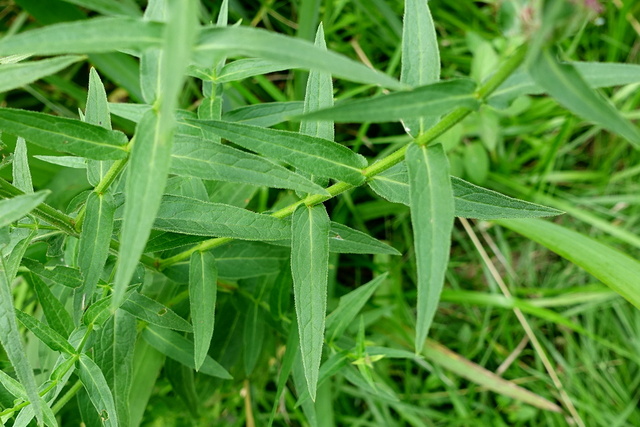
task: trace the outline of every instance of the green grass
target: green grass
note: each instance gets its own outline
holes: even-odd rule
[[[146,1],[0,1],[0,55],[36,54],[30,58],[8,57],[0,65],[0,124],[3,161],[0,167],[0,319],[0,419],[7,425],[259,425],[364,426],[573,425],[640,426],[640,289],[640,185],[638,116],[640,75],[638,4],[630,0],[608,3],[600,15],[585,14],[558,0],[523,23],[517,2],[443,2],[362,0],[232,1],[228,3],[187,1],[167,5],[154,0],[140,23]],[[618,68],[594,69],[587,63],[559,64],[558,60],[626,63]],[[528,89],[506,100],[503,89],[519,78]],[[204,25],[242,22],[240,26],[196,31],[195,19]],[[234,67],[244,68],[245,78],[216,80]],[[100,15],[129,16],[100,24]],[[413,92],[396,93],[408,86],[426,86]]]

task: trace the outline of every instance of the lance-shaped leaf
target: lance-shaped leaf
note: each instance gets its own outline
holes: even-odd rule
[[[296,132],[285,131],[242,124],[217,121],[199,121],[187,120],[187,122],[203,127],[236,144],[270,158],[285,162],[301,170],[319,176],[337,179],[356,185],[361,184],[365,179],[360,170],[367,166],[366,159],[345,147],[332,141],[300,134]]]
[[[190,311],[193,325],[194,341],[194,353],[195,369],[198,371],[204,362],[208,352],[214,328],[216,297],[217,299],[217,275],[218,275],[215,257],[209,252],[204,252],[196,251],[191,257],[189,271],[189,291]]]
[[[15,313],[18,320],[26,327],[41,341],[50,348],[55,351],[65,352],[71,354],[75,354],[75,350],[63,336],[47,325],[20,310],[16,309]]]
[[[299,329],[301,354],[306,381],[311,397],[315,400],[324,337],[327,294],[330,221],[323,204],[312,207],[301,205],[294,213],[292,219],[292,238],[291,267],[294,285],[294,294],[297,320]]]
[[[421,86],[437,82],[440,77],[440,62],[439,51],[434,24],[427,1],[421,0],[405,0],[402,41],[402,53],[401,82],[413,87]],[[431,118],[423,117],[404,121],[405,128],[414,137],[425,131],[433,124],[435,115],[431,114]]]
[[[400,89],[404,87],[397,80],[336,53],[322,49],[305,40],[286,36],[260,29],[243,26],[215,27],[202,30],[196,50],[195,61],[200,65],[206,66],[210,65],[212,55],[223,56],[244,56],[261,58],[288,64],[296,63],[302,69],[312,69],[329,73],[337,77],[352,81],[374,84],[394,89]]]
[[[102,371],[90,357],[83,353],[78,360],[78,375],[84,387],[104,426],[111,426],[115,427],[119,426],[118,416],[113,397]]]
[[[409,178],[411,218],[416,256],[417,272],[417,318],[415,348],[418,353],[422,350],[431,324],[435,315],[443,285],[448,262],[454,218],[454,202],[449,173],[448,161],[442,145],[422,146],[411,144],[407,151],[406,160]]]
[[[103,160],[126,158],[127,152],[124,146],[127,141],[126,135],[118,131],[112,131],[77,120],[54,116],[37,112],[4,108],[0,108],[0,126],[4,131],[24,138],[29,142],[54,151],[64,152],[92,159]]]
[[[548,49],[541,52],[537,59],[531,62],[529,71],[534,80],[542,87],[559,103],[570,111],[581,117],[625,138],[637,148],[640,148],[640,130],[628,120],[606,99],[598,93],[592,90],[572,64],[558,62],[554,56],[554,52]]]
[[[161,230],[170,231],[179,233],[206,236],[231,237],[246,240],[276,240],[289,238],[290,233],[287,221],[267,215],[255,213],[244,209],[228,205],[207,202],[180,196],[166,195],[163,200],[155,220],[154,228]]]
[[[37,276],[31,273],[30,280],[43,311],[48,324],[52,328],[65,338],[68,338],[74,329],[74,323],[69,313],[64,306],[47,285]]]
[[[512,220],[499,220],[497,223],[541,244],[571,262],[579,266],[598,279],[640,309],[640,262],[623,253],[592,238],[548,221],[533,219],[514,219]]]
[[[52,281],[52,282],[66,287],[75,288],[80,287],[83,283],[83,277],[79,270],[71,267],[60,265],[50,269],[39,263],[28,258],[22,258],[22,264],[33,273],[42,278]]]
[[[125,426],[129,425],[129,410],[130,392],[132,384],[133,359],[134,349],[137,337],[136,322],[132,315],[121,310],[117,310],[102,326],[96,334],[96,338],[93,348],[95,361],[105,375],[105,379],[112,393],[120,425]]]
[[[457,177],[450,176],[454,195],[455,215],[461,217],[488,220],[506,218],[522,218],[552,216],[562,214],[563,212],[553,208],[513,198],[497,192],[470,183]],[[370,187],[380,196],[392,202],[410,205],[409,187],[406,164],[403,162],[376,176],[369,183]]]
[[[342,102],[334,107],[312,112],[299,117],[303,119],[316,120],[333,120],[340,123],[349,122],[389,122],[417,118],[425,116],[438,116],[458,107],[473,109],[479,105],[479,101],[474,97],[475,83],[469,80],[461,79],[436,83],[408,90],[370,98]]]
[[[161,34],[163,28],[161,24],[129,18],[120,17],[118,18],[100,18],[56,24],[29,31],[0,40],[0,51],[4,55],[17,54],[28,52],[34,55],[51,55],[75,53],[93,53],[108,52],[131,49],[141,51],[149,47],[160,45],[162,40]]]
[[[303,103],[299,101],[293,101],[289,102],[274,102],[251,105],[241,107],[225,112],[222,116],[224,121],[236,122],[265,127],[269,127],[285,121],[290,117],[302,114],[303,110]]]
[[[78,265],[84,278],[82,292],[78,294],[83,304],[76,305],[83,311],[93,295],[107,259],[113,230],[113,221],[115,209],[112,197],[108,194],[98,194],[92,191],[87,199],[86,214],[79,240],[78,257]]]
[[[65,68],[70,65],[83,59],[81,56],[62,56],[38,61],[34,61],[3,65],[0,68],[0,92],[5,92],[31,83],[39,79],[55,73]]]
[[[298,174],[263,157],[220,144],[212,144],[207,141],[190,137],[180,137],[174,145],[172,153],[171,168],[171,173],[183,176],[190,176],[210,180],[234,182],[277,188],[284,188],[303,191],[317,194],[328,195],[325,189]]]
[[[148,326],[142,333],[143,338],[153,347],[168,357],[181,363],[195,370],[193,343],[183,336],[175,332],[154,326]],[[232,377],[221,365],[206,354],[204,362],[198,372],[224,379],[232,379]]]
[[[89,88],[87,97],[87,101],[84,119],[85,122],[102,127],[109,130],[112,130],[110,112],[106,92],[104,86],[96,70],[92,67],[89,74]],[[99,161],[89,160],[87,163],[87,178],[92,185],[96,186],[105,175],[112,164],[110,161]]]
[[[27,149],[25,140],[19,136],[16,142],[16,146],[14,151],[13,166],[13,185],[25,193],[34,193],[30,169],[29,167]]]
[[[0,227],[4,227],[24,217],[43,202],[50,192],[48,189],[30,194],[21,195],[8,199],[0,200]]]
[[[222,67],[221,71],[214,76],[213,81],[217,84],[241,80],[246,78],[290,69],[297,68],[294,63],[288,64],[272,61],[267,59],[255,58],[246,58],[231,62]]]
[[[193,332],[191,324],[177,314],[172,310],[161,303],[137,292],[134,292],[122,303],[121,308],[136,317],[148,323],[156,325],[165,328],[186,332]]]
[[[367,234],[336,222],[331,222],[331,226],[329,244],[329,252],[363,254],[378,254],[401,255],[396,249],[374,238]]]
[[[623,85],[640,82],[640,65],[634,64],[590,62],[569,62],[582,77],[587,84],[592,88],[597,88]],[[507,106],[508,102],[519,96],[527,94],[540,94],[545,92],[544,88],[538,85],[526,70],[520,70],[509,77],[490,97],[488,101],[490,104],[502,109]]]
[[[24,388],[29,399],[32,405],[39,423],[43,423],[43,412],[42,405],[33,371],[25,352],[20,336],[20,332],[16,320],[12,294],[4,271],[0,271],[0,342],[8,358],[15,370],[18,378]]]

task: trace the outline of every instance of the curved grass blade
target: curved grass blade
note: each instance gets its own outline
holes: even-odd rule
[[[573,113],[606,129],[621,136],[633,144],[636,148],[640,148],[640,130],[628,120],[606,99],[598,93],[592,90],[572,64],[568,63],[559,63],[550,49],[542,51],[535,61],[531,61],[529,71],[533,79],[542,87],[559,103]]]
[[[9,199],[0,200],[0,227],[4,227],[22,218],[28,214],[44,201],[46,197],[50,194],[50,190],[43,190],[35,193],[16,196]]]
[[[143,338],[153,347],[170,358],[177,361],[195,370],[194,359],[193,343],[183,336],[175,332],[151,325],[144,329],[142,333]],[[204,361],[200,368],[199,372],[215,377],[226,379],[232,379],[232,377],[221,365],[209,356],[207,354]]]
[[[243,147],[263,155],[292,165],[301,170],[319,176],[337,179],[357,186],[365,180],[360,168],[368,166],[366,159],[343,146],[332,141],[300,134],[298,133],[242,124],[217,121],[202,121],[186,120],[188,122],[204,128]]]
[[[81,354],[78,363],[78,375],[104,426],[111,426],[115,427],[119,426],[118,416],[113,396],[109,388],[103,373],[93,360],[85,354]]]
[[[122,303],[121,308],[136,317],[148,323],[169,329],[186,332],[193,332],[192,325],[169,308],[162,304],[138,292],[134,292]]]
[[[55,24],[29,31],[0,40],[0,51],[5,55],[17,54],[28,52],[34,55],[48,55],[109,52],[125,50],[132,50],[141,51],[149,47],[158,46],[162,43],[162,24],[147,22],[137,19],[121,17],[114,18],[108,17]]]
[[[12,294],[4,271],[0,271],[0,342],[11,364],[14,368],[21,384],[25,390],[39,423],[43,424],[43,409],[33,371],[25,352],[20,336],[20,332],[16,320]]]
[[[294,287],[294,294],[297,320],[299,329],[301,354],[307,386],[311,397],[315,401],[318,378],[324,338],[327,295],[330,220],[323,205],[309,207],[302,205],[296,209],[292,217],[291,231],[292,235],[291,265]]]
[[[127,152],[124,146],[127,142],[126,136],[118,131],[112,131],[77,120],[50,115],[31,111],[0,108],[0,126],[4,131],[24,138],[29,142],[54,151],[64,152],[92,159],[101,160],[120,159],[127,156]]]
[[[510,197],[492,190],[478,186],[451,175],[451,182],[454,195],[455,211],[455,216],[485,220],[489,220],[505,218],[520,218],[539,217],[559,215],[564,212],[556,209]],[[409,188],[406,164],[403,162],[376,176],[369,182],[369,186],[380,196],[392,202],[410,205]]]
[[[113,199],[109,194],[98,194],[92,191],[88,197],[86,205],[86,214],[79,240],[78,255],[78,266],[84,278],[82,292],[78,294],[80,300],[75,309],[84,310],[94,294],[99,279],[103,271],[108,256],[113,230],[113,221],[115,210]]]
[[[20,310],[16,309],[15,311],[16,317],[22,324],[34,334],[37,338],[54,351],[65,352],[72,355],[76,353],[75,349],[73,348],[65,338],[52,328]]]
[[[208,353],[214,329],[216,297],[217,297],[217,275],[218,275],[215,257],[209,252],[202,252],[198,251],[193,253],[190,260],[189,275],[189,291],[190,311],[193,325],[194,341],[194,359],[196,372],[200,369]]]
[[[411,144],[407,151],[406,162],[409,175],[411,219],[413,230],[417,269],[417,320],[415,344],[416,352],[421,352],[436,311],[443,286],[448,262],[454,218],[454,202],[449,173],[448,161],[441,143],[427,147]]]
[[[327,72],[337,77],[356,82],[374,84],[393,89],[402,89],[404,86],[394,79],[388,76],[333,52],[323,50],[307,41],[255,28],[233,26],[235,27],[213,27],[202,30],[196,50],[195,61],[201,65],[206,66],[210,64],[212,55],[225,56],[240,56],[257,57],[287,64],[297,63],[300,68]]]
[[[37,61],[23,62],[14,64],[2,65],[0,68],[0,92],[5,92],[31,83],[42,78],[55,73],[84,58],[80,56],[63,56],[59,57]]]
[[[640,309],[640,262],[619,251],[580,233],[550,222],[536,219],[498,220],[497,223],[541,244],[559,255],[582,268],[605,284]]]
[[[412,87],[421,86],[437,82],[440,77],[440,57],[434,24],[427,1],[419,0],[405,0],[402,41],[402,61],[400,81]],[[414,137],[425,131],[434,124],[433,114],[431,118],[422,117],[403,121],[405,128]]]
[[[314,194],[328,195],[327,191],[306,178],[262,157],[220,144],[211,144],[206,141],[188,137],[181,137],[174,143],[171,159],[171,173],[183,176],[190,176],[204,179],[242,183],[275,188],[283,188],[308,192]]]
[[[316,111],[300,116],[299,119],[312,120],[333,120],[340,123],[349,122],[390,122],[400,120],[419,118],[423,116],[438,116],[458,107],[473,109],[478,107],[480,101],[473,95],[475,88],[475,83],[469,80],[460,79],[435,83],[413,89],[370,98],[342,102],[334,107]]]

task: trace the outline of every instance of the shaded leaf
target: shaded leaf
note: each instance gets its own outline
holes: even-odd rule
[[[192,254],[190,261],[189,274],[189,293],[190,311],[193,325],[194,341],[194,355],[195,369],[199,370],[203,363],[207,355],[213,334],[215,317],[215,309],[217,294],[217,276],[218,274],[215,257],[209,252],[203,252],[197,251]]]

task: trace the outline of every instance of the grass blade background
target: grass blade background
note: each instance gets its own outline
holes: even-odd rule
[[[550,222],[535,219],[509,220],[498,220],[497,223],[541,244],[571,262],[579,266],[611,288],[638,308],[640,308],[640,263],[636,260],[621,252],[580,233]]]
[[[416,352],[420,352],[423,347],[438,306],[440,296],[444,283],[446,269],[448,264],[454,218],[454,202],[449,175],[448,161],[441,143],[427,147],[410,144],[406,158],[409,177],[411,209],[411,221],[413,229],[417,269],[417,320],[415,344]]]
[[[402,41],[402,47],[401,82],[413,87],[421,86],[437,82],[440,77],[440,58],[438,44],[434,25],[427,1],[417,0],[405,0]],[[425,131],[434,124],[434,119],[421,118],[404,121],[405,129],[414,137]]]
[[[529,65],[529,71],[534,80],[548,92],[553,98],[570,111],[583,118],[597,124],[610,131],[618,134],[633,144],[636,148],[640,148],[640,132],[636,126],[622,116],[620,112],[607,100],[589,87],[580,74],[571,63],[559,63],[555,58],[552,50],[546,49]]]
[[[190,311],[193,325],[194,341],[194,358],[196,372],[202,365],[207,355],[213,334],[214,328],[216,298],[217,296],[217,269],[215,257],[209,252],[201,252],[197,251],[191,257],[189,271],[189,291]]]
[[[299,329],[301,356],[308,389],[312,399],[315,400],[324,337],[327,296],[329,245],[328,241],[330,225],[330,221],[323,204],[311,208],[303,205],[294,212],[292,219],[292,251],[291,266],[294,285],[294,292],[297,320]]]

